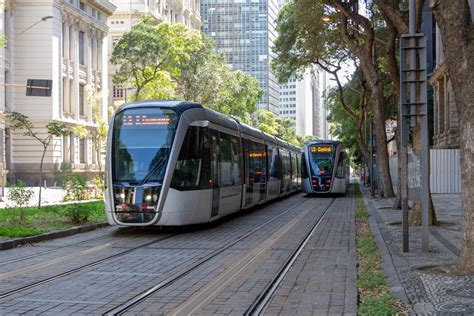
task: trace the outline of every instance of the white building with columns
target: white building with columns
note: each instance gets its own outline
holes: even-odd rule
[[[0,51],[4,57],[1,62],[0,98],[6,102],[0,102],[0,111],[15,111],[27,115],[34,125],[35,130],[39,132],[41,137],[47,136],[45,126],[52,121],[63,122],[71,126],[85,126],[91,129],[96,128],[91,97],[96,97],[98,114],[106,117],[107,113],[107,64],[107,19],[117,8],[108,0],[4,0],[1,32],[7,35],[7,46]],[[30,137],[23,136],[20,130],[14,131],[6,124],[0,123],[0,127],[3,131],[2,153],[3,172],[8,172],[10,181],[21,179],[30,184],[38,185],[37,178],[42,151],[41,143]],[[46,185],[53,185],[57,174],[63,164],[67,163],[71,165],[73,171],[86,173],[92,175],[98,172],[97,158],[93,151],[91,139],[81,139],[72,134],[61,138],[54,138],[46,153],[44,167]],[[39,86],[45,83],[51,87],[50,96],[28,95],[26,87],[27,83]]]
[[[111,0],[112,3],[117,6],[117,9],[108,21],[109,31],[108,49],[109,53],[109,61],[113,50],[114,44],[117,43],[123,34],[131,29],[131,27],[141,20],[144,15],[149,15],[156,19],[158,22],[181,23],[192,29],[197,30],[201,30],[200,5],[200,0]],[[132,92],[126,87],[113,86],[112,77],[115,71],[114,66],[109,63],[109,88],[111,92],[109,96],[109,106],[116,106],[124,103],[127,95]]]

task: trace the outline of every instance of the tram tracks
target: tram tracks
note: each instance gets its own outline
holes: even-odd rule
[[[132,248],[128,249],[106,257],[66,271],[53,276],[44,278],[38,281],[33,282],[27,285],[21,286],[16,288],[12,290],[9,290],[0,294],[0,299],[2,299],[21,292],[38,286],[73,274],[86,269],[96,266],[113,259],[123,256],[139,249],[143,248],[172,237],[176,235],[171,234],[169,235],[161,236],[161,237]],[[20,274],[30,271],[31,270],[24,270],[20,271],[14,271],[0,276],[0,280],[7,279]],[[37,268],[39,269],[43,268],[52,264],[58,263],[54,261],[50,264],[46,263]],[[104,247],[103,245],[98,247]],[[57,262],[63,262],[61,260]]]
[[[131,229],[127,229],[126,231],[114,232],[101,236],[81,241],[65,245],[54,247],[50,249],[22,256],[9,260],[4,261],[0,261],[0,267],[12,264],[18,262],[43,256],[66,248],[73,247],[84,244],[101,240],[105,239],[109,237],[118,236],[122,235],[124,233],[128,233],[137,229],[133,228]]]
[[[140,245],[112,255],[80,266],[54,275],[49,277],[45,277],[38,281],[32,282],[23,286],[19,286],[11,290],[8,290],[0,293],[0,299],[6,298],[41,285],[60,279],[73,274],[99,265],[108,261],[127,254],[139,249],[147,247],[164,240],[177,235],[175,234],[170,234]],[[75,258],[72,255],[70,259],[69,257],[50,261],[52,262],[41,263],[32,267],[16,270],[2,274],[0,274],[0,280],[11,279],[11,278],[19,275],[23,275],[34,270],[38,270],[46,267]],[[41,255],[52,252],[57,250],[75,245],[106,238],[114,233],[90,239],[44,251],[37,255],[41,256]],[[304,200],[300,201],[300,202],[269,220],[265,223],[269,223],[273,221],[296,207],[304,202]],[[4,265],[8,262],[25,260],[32,257],[35,257],[35,253],[30,256],[25,256],[8,261],[3,262]],[[256,231],[264,225],[260,225],[260,226],[248,233],[247,236]],[[241,238],[231,243],[227,248],[232,246],[242,239],[242,236]],[[85,252],[89,252],[92,250],[85,250]]]
[[[255,265],[262,259],[262,255],[272,248],[281,237],[293,229],[304,217],[310,213],[311,209],[307,209],[275,232],[261,244],[236,261],[222,274],[200,289],[198,293],[173,310],[170,314],[174,315],[189,314],[195,313],[219,293],[227,285],[240,275],[244,273],[247,268]],[[142,302],[156,293],[174,284],[217,256],[261,229],[285,214],[293,210],[307,201],[303,200],[295,205],[236,239],[215,250],[194,264],[151,287],[127,301],[105,312],[104,315],[121,315]],[[298,248],[293,253],[280,270],[279,275],[283,275],[287,272],[285,266],[292,265],[298,256],[302,249],[321,221],[334,200],[333,198],[325,208],[322,214],[311,230],[299,244]],[[269,285],[265,292],[271,289],[271,285]],[[253,305],[258,306],[255,302]]]
[[[268,305],[271,300],[282,282],[291,270],[293,266],[308,242],[314,234],[317,229],[325,217],[328,211],[335,199],[333,199],[313,226],[300,243],[288,257],[278,272],[271,281],[267,285],[264,290],[247,310],[244,315],[249,315],[253,316],[260,315],[265,309]]]

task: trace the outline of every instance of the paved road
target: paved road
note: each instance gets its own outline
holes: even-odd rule
[[[351,193],[344,197],[314,198],[299,194],[226,219],[216,224],[184,230],[126,229],[109,228],[22,248],[0,252],[0,314],[97,314],[122,312],[126,314],[171,314],[175,315],[196,314],[231,314],[240,315],[260,306],[264,314],[356,314],[357,296],[355,287],[356,271],[354,237],[354,200]],[[258,299],[268,297],[264,304]],[[281,280],[274,283],[278,274]]]

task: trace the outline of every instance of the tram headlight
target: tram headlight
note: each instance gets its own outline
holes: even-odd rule
[[[152,196],[151,195],[147,195],[145,198],[146,201],[151,201],[152,200]]]
[[[123,193],[120,193],[120,197],[121,199],[125,199],[125,193],[121,192]]]

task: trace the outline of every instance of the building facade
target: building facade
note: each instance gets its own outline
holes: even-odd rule
[[[106,117],[107,87],[103,85],[107,80],[107,19],[115,10],[115,6],[106,0],[6,0],[2,18],[3,31],[8,37],[7,45],[2,51],[4,57],[1,81],[3,83],[0,97],[5,100],[2,111],[16,111],[28,116],[33,123],[35,132],[42,138],[47,137],[46,126],[51,121],[66,123],[71,129],[78,126],[83,126],[89,129],[97,128],[97,117]],[[69,164],[73,171],[86,173],[89,177],[99,172],[97,160],[91,139],[77,137],[72,133],[67,136],[53,139],[45,155],[43,168],[45,185],[54,185],[58,173],[65,164]],[[21,130],[13,131],[6,122],[4,131],[3,162],[10,181],[20,179],[32,185],[38,185],[37,180],[43,145],[31,137],[24,136]],[[47,93],[28,93],[27,85],[51,90]]]
[[[448,74],[442,44],[442,40],[439,28],[436,25],[436,66],[431,77],[430,82],[433,87],[434,93],[434,101],[433,134],[433,148],[443,149],[444,148],[459,148],[459,122],[458,115],[453,93],[451,81]]]
[[[292,119],[294,121],[296,132],[303,136],[318,135],[320,124],[320,109],[321,101],[319,86],[320,82],[319,78],[320,72],[316,66],[311,69],[307,69],[301,77],[291,76],[287,83],[280,85],[280,109],[279,113],[280,117]]]
[[[214,39],[218,50],[224,53],[228,64],[235,70],[240,70],[258,79],[260,84],[264,91],[262,99],[256,104],[259,109],[267,109],[279,115],[279,85],[270,65],[275,56],[272,50],[277,35],[275,28],[278,11],[278,2],[274,0],[202,0],[201,5],[202,31]]]
[[[201,30],[200,5],[200,0],[110,0],[117,8],[112,16],[108,19],[109,33],[108,43],[109,61],[114,47],[124,33],[128,31],[146,15],[153,16],[158,22],[181,23],[194,30]],[[122,87],[112,84],[112,78],[116,68],[109,63],[109,73],[108,84],[110,92],[108,103],[110,106],[115,107],[125,102],[126,98],[132,91],[126,87]]]

